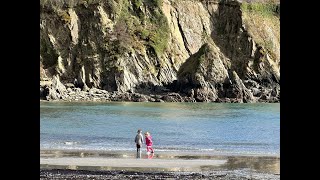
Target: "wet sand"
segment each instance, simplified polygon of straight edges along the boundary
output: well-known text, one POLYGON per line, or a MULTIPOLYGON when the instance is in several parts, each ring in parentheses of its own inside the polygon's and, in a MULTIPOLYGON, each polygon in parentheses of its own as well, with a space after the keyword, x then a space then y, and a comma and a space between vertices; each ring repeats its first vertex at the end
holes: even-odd
POLYGON ((109 151, 99 151, 47 150, 40 150, 40 179, 147 179, 237 179, 280 179, 280 157, 274 156, 240 155, 233 155, 198 152, 156 152, 152 158, 148 160, 148 155, 143 153, 140 159, 135 158, 135 153, 131 151, 123 151, 119 152, 109 151))

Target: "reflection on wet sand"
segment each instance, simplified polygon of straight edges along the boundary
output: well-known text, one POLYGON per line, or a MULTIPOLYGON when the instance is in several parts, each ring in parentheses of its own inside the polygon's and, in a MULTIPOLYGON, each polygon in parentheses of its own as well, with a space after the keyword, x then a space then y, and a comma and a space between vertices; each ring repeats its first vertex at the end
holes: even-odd
POLYGON ((278 157, 255 157, 241 156, 237 157, 233 156, 229 156, 226 164, 221 167, 223 168, 230 169, 230 170, 242 168, 248 168, 261 172, 267 173, 280 174, 280 158, 278 157))
POLYGON ((257 172, 276 174, 280 174, 280 157, 274 156, 260 156, 218 155, 199 153, 193 153, 187 152, 180 153, 164 152, 159 152, 151 155, 143 154, 141 159, 143 162, 137 164, 134 152, 116 152, 94 151, 50 150, 40 150, 40 161, 41 159, 40 168, 45 169, 61 169, 84 170, 118 170, 141 171, 200 171, 223 170, 250 169, 257 172), (72 158, 76 161, 77 159, 79 163, 61 164, 54 164, 53 162, 58 159, 64 160, 72 158), (104 163, 89 164, 90 160, 95 158, 100 161, 109 161, 110 164, 104 163))

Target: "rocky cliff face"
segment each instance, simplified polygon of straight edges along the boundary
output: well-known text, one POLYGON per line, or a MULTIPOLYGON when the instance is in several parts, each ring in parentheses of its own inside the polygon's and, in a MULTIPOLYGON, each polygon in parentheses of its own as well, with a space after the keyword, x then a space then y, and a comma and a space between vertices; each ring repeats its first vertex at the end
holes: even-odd
POLYGON ((75 1, 42 1, 40 9, 40 98, 50 100, 115 100, 138 101, 158 101, 254 102, 260 101, 267 102, 280 102, 280 53, 279 26, 279 17, 273 16, 273 21, 269 21, 256 23, 257 19, 251 14, 243 9, 238 1, 231 1, 205 0, 201 1, 181 0, 98 0, 73 2, 75 1))

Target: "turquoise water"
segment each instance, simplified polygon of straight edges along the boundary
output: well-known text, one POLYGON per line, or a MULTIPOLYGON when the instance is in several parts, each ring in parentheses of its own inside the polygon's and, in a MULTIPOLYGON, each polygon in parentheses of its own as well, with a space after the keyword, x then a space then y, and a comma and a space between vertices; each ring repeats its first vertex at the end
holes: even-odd
POLYGON ((40 102, 40 149, 53 149, 112 150, 135 150, 134 138, 136 134, 137 129, 141 128, 143 132, 149 131, 153 137, 155 151, 191 151, 225 153, 279 155, 280 151, 280 103, 270 104, 266 103, 248 104, 212 103, 150 103, 122 102, 96 103, 40 102))

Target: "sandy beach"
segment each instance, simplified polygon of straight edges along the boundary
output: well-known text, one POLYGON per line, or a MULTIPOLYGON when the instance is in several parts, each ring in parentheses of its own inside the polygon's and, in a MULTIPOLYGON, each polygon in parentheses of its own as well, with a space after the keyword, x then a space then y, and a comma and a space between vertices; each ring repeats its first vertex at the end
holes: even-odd
POLYGON ((151 157, 144 153, 140 159, 135 158, 135 152, 129 151, 103 151, 59 150, 40 150, 40 179, 131 179, 280 179, 280 157, 275 156, 241 155, 216 154, 212 153, 196 152, 157 152, 151 157))

